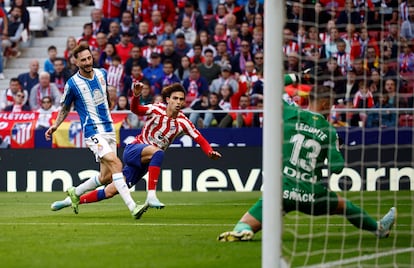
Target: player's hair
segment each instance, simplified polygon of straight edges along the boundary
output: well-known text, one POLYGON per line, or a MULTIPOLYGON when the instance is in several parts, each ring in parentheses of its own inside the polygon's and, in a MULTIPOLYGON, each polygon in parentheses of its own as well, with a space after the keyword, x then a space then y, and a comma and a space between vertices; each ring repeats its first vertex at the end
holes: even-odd
POLYGON ((331 89, 330 88, 325 86, 318 85, 313 87, 309 94, 309 100, 312 101, 322 99, 329 99, 329 101, 332 97, 331 89))
POLYGON ((79 53, 84 51, 87 50, 91 53, 91 51, 89 45, 88 45, 81 44, 77 46, 73 49, 73 55, 77 60, 79 53))
POLYGON ((179 83, 174 83, 170 85, 163 88, 161 94, 163 98, 163 101, 166 102, 166 99, 170 97, 172 93, 177 92, 183 92, 185 96, 186 92, 183 86, 179 83))

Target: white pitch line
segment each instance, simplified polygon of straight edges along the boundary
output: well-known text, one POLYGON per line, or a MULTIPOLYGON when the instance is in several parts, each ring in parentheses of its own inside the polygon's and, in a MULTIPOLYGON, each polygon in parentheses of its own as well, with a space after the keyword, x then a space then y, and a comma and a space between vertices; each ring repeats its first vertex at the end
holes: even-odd
POLYGON ((374 259, 391 255, 405 253, 410 252, 414 252, 414 248, 412 247, 410 248, 398 249, 385 252, 378 253, 367 255, 346 259, 331 262, 320 264, 310 266, 306 266, 306 268, 323 268, 336 267, 340 265, 348 264, 356 262, 365 261, 374 259))
MULTIPOLYGON (((222 223, 212 224, 198 224, 176 223, 140 223, 134 222, 136 223, 116 223, 117 226, 183 226, 198 227, 196 226, 211 227, 232 226, 235 224, 226 224, 222 223)), ((111 226, 115 223, 111 222, 88 222, 70 223, 66 222, 46 223, 26 223, 22 222, 16 223, 4 222, 6 223, 0 223, 0 226, 8 226, 23 225, 27 226, 31 225, 35 226, 36 225, 74 225, 97 226, 104 226, 111 225, 111 226)))

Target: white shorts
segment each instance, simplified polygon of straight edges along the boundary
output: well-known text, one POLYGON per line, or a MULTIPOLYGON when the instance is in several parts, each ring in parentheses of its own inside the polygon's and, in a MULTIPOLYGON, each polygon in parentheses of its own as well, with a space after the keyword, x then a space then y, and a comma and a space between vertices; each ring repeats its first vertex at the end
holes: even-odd
POLYGON ((116 156, 117 154, 117 146, 116 137, 115 133, 103 133, 99 134, 96 134, 88 138, 86 138, 85 143, 88 147, 94 154, 97 162, 99 162, 99 159, 103 157, 105 155, 109 153, 114 152, 116 156))

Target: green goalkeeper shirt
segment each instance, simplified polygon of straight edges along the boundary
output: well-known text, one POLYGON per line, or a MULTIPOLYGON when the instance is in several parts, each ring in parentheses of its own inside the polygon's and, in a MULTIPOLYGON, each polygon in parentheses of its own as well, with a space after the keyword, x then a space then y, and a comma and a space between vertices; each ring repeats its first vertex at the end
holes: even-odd
POLYGON ((315 182, 322 178, 322 170, 325 166, 325 159, 328 159, 328 171, 335 173, 340 173, 344 166, 344 160, 339 148, 338 136, 336 131, 324 117, 323 115, 306 110, 301 109, 298 107, 284 102, 284 113, 283 117, 284 123, 283 167, 283 174, 289 177, 306 181, 315 182))

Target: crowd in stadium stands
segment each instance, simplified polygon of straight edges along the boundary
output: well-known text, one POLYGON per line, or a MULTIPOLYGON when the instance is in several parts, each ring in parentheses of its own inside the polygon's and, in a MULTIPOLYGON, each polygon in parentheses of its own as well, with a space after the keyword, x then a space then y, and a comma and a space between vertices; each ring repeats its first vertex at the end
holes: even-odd
MULTIPOLYGON (((261 109, 263 102, 263 76, 264 0, 95 0, 90 22, 83 25, 79 36, 69 36, 63 57, 59 57, 55 45, 47 48, 49 57, 43 64, 43 72, 39 73, 39 62, 33 59, 30 63, 30 71, 10 80, 10 86, 0 98, 0 108, 15 111, 26 109, 58 110, 58 104, 65 83, 70 76, 77 71, 71 51, 78 44, 87 43, 93 52, 95 67, 107 69, 111 104, 113 110, 128 110, 132 84, 137 81, 145 82, 146 87, 141 98, 141 104, 159 101, 161 90, 164 86, 177 82, 181 82, 187 91, 186 107, 206 112, 189 113, 190 120, 198 127, 262 127, 262 114, 249 112, 239 113, 218 113, 209 110, 252 109, 261 109), (16 101, 18 92, 24 92, 24 101, 21 105, 16 101), (43 106, 43 101, 51 103, 43 106)), ((329 86, 335 99, 334 108, 404 108, 397 112, 391 109, 377 109, 354 112, 332 111, 330 120, 336 126, 351 126, 384 127, 412 125, 413 118, 408 109, 413 107, 414 75, 414 18, 414 0, 298 0, 286 2, 286 23, 283 29, 283 50, 285 71, 298 73, 311 69, 312 82, 329 86)), ((28 22, 23 0, 14 0, 9 11, 8 31, 4 30, 3 35, 11 37, 18 21, 26 28, 28 22)), ((300 105, 306 106, 306 85, 296 84, 287 90, 300 105)), ((124 128, 140 128, 145 118, 130 116, 124 124, 124 128)), ((16 53, 12 39, 3 38, 2 44, 4 55, 16 53)), ((70 17, 67 7, 77 4, 75 0, 57 0, 70 17)), ((41 1, 49 8, 53 0, 41 1)), ((276 15, 279 11, 267 11, 276 15)), ((5 15, 0 12, 5 21, 5 15)))

